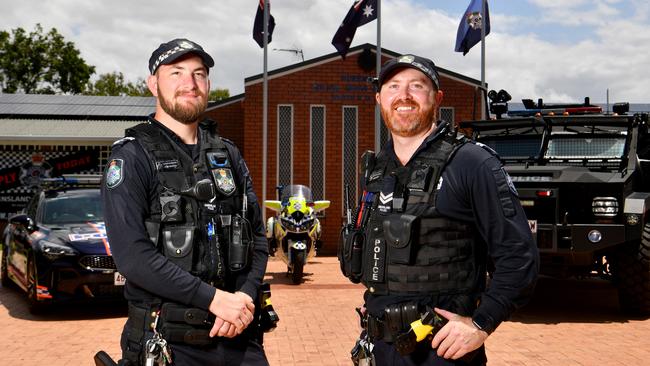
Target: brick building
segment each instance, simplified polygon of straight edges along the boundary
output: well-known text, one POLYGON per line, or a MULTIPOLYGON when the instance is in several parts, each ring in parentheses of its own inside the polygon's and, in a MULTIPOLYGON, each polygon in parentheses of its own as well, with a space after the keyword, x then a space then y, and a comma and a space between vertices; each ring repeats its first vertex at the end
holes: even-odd
MULTIPOLYGON (((327 199, 333 202, 322 218, 324 241, 323 253, 335 254, 340 227, 344 217, 344 185, 349 184, 353 198, 358 196, 358 165, 361 154, 367 150, 377 151, 388 135, 384 127, 375 121, 375 91, 367 79, 376 76, 376 46, 364 44, 350 49, 345 61, 335 52, 324 56, 268 72, 268 125, 267 151, 262 151, 263 91, 263 74, 245 78, 245 92, 218 103, 209 109, 208 114, 219 123, 219 130, 222 135, 232 139, 240 146, 253 177, 254 185, 260 199, 276 199, 275 186, 302 183, 312 188, 315 199, 327 199), (262 163, 264 153, 267 158, 266 195, 262 191, 262 163)), ((486 109, 478 81, 439 67, 444 98, 440 112, 443 119, 455 122, 480 118, 486 109)), ((382 49, 382 63, 400 54, 382 49)))

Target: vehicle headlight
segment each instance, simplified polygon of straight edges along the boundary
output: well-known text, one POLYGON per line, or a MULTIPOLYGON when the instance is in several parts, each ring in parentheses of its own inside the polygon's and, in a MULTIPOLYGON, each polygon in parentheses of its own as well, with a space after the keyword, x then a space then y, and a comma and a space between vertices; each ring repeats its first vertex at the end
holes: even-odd
POLYGON ((64 245, 43 240, 39 242, 42 254, 47 258, 51 260, 57 259, 63 256, 74 256, 77 254, 74 249, 64 245))
POLYGON ((595 216, 602 217, 615 217, 618 213, 618 207, 619 207, 617 199, 614 197, 595 197, 592 202, 592 211, 595 216))

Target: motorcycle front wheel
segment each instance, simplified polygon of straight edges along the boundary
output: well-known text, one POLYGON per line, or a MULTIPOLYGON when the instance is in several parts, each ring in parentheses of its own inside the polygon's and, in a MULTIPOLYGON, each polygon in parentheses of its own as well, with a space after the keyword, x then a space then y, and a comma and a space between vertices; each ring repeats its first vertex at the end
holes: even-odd
POLYGON ((296 252, 293 263, 292 280, 293 284, 301 284, 304 270, 304 266, 306 258, 305 259, 306 254, 304 251, 296 252))

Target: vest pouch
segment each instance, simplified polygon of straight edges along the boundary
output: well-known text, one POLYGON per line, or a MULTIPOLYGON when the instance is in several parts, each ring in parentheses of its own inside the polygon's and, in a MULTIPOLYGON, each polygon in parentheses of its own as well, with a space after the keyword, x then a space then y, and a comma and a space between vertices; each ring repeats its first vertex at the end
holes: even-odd
POLYGON ((240 271, 248 267, 248 264, 252 255, 252 229, 248 220, 238 215, 232 217, 230 236, 230 242, 228 246, 228 262, 230 271, 235 272, 240 271))
POLYGON ((166 225, 162 231, 162 245, 164 249, 164 255, 177 265, 188 272, 192 270, 192 255, 195 232, 195 227, 191 225, 186 225, 172 226, 166 225))
POLYGON ((400 215, 394 214, 385 219, 382 222, 384 237, 387 242, 389 263, 394 264, 412 264, 412 255, 414 246, 411 239, 413 231, 418 229, 416 227, 418 217, 413 215, 403 214, 400 215))
POLYGON ((351 228, 346 226, 341 231, 340 240, 337 254, 339 259, 342 273, 354 283, 358 283, 360 281, 361 277, 364 241, 365 243, 363 232, 351 228))

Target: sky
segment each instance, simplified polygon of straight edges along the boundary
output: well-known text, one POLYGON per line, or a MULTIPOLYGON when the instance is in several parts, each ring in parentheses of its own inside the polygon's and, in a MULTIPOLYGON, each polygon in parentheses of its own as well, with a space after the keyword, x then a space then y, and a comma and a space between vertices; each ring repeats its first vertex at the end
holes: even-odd
MULTIPOLYGON (((581 102, 588 96, 592 102, 605 103, 609 89, 609 102, 649 103, 650 34, 647 23, 650 18, 650 2, 645 0, 489 0, 491 32, 486 39, 485 78, 489 89, 509 91, 516 103, 523 98, 553 102, 581 102)), ((244 78, 263 73, 263 50, 252 40, 252 28, 258 0, 46 0, 0 0, 0 29, 8 31, 20 27, 30 32, 38 22, 47 30, 54 27, 69 41, 73 42, 87 63, 96 67, 96 74, 122 72, 129 81, 148 76, 147 64, 152 51, 161 43, 176 38, 188 38, 202 45, 216 60, 210 75, 213 88, 226 88, 233 96, 244 92, 244 78)), ((399 53, 413 53, 431 58, 439 66, 477 80, 481 79, 481 48, 478 44, 466 55, 454 51, 457 28, 470 0, 381 0, 381 47, 399 53)), ((297 53, 277 49, 301 50, 306 61, 337 51, 331 44, 332 37, 354 0, 271 0, 271 11, 277 23, 268 52, 268 71, 302 62, 297 53)), ((376 43, 377 22, 372 22, 358 29, 352 44, 376 43)))

